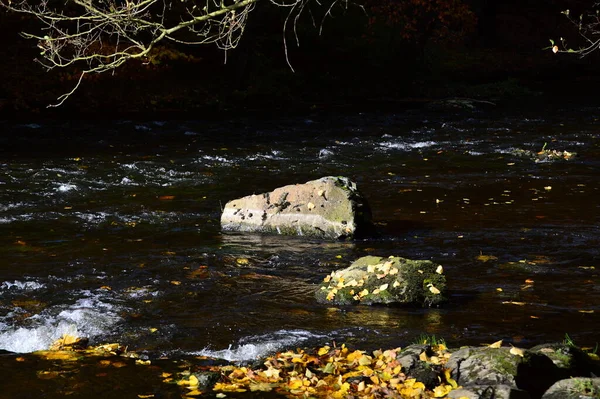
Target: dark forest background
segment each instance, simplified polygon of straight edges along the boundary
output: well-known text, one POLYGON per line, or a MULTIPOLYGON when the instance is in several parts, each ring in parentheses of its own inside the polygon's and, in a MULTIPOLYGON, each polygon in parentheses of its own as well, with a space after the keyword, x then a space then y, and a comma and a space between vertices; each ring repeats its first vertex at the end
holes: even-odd
POLYGON ((78 91, 60 108, 46 108, 56 97, 73 88, 78 70, 55 70, 48 72, 33 61, 40 52, 34 41, 22 38, 18 32, 40 30, 36 20, 0 10, 1 56, 0 111, 4 116, 57 115, 114 116, 128 114, 182 113, 187 116, 260 111, 270 113, 350 107, 369 109, 403 107, 442 98, 458 96, 497 102, 546 97, 594 99, 600 78, 597 53, 582 59, 572 54, 554 54, 548 49, 551 39, 565 38, 576 48, 579 42, 576 28, 560 12, 569 8, 572 14, 581 13, 592 6, 591 2, 564 0, 514 0, 498 2, 491 0, 465 0, 461 9, 454 0, 434 0, 451 3, 440 20, 430 21, 417 10, 398 7, 403 0, 365 1, 365 7, 351 7, 346 10, 339 9, 325 21, 321 34, 307 14, 301 18, 297 27, 300 45, 296 46, 293 36, 288 34, 288 53, 294 71, 287 65, 283 45, 282 27, 286 11, 264 2, 257 5, 238 48, 225 54, 213 46, 162 46, 156 49, 151 63, 132 62, 115 71, 87 78, 78 91))

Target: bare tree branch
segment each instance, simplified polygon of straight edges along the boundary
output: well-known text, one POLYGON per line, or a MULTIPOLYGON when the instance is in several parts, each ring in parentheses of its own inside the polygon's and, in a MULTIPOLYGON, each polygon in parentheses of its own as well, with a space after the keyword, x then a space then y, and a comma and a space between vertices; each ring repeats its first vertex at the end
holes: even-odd
MULTIPOLYGON (((42 23, 42 33, 22 33, 25 38, 36 40, 41 51, 38 60, 47 70, 80 66, 79 78, 72 90, 58 97, 56 103, 48 107, 59 107, 79 88, 86 75, 113 71, 127 62, 136 59, 148 61, 152 51, 158 43, 165 40, 183 44, 213 44, 226 52, 237 47, 247 25, 249 16, 259 1, 290 9, 284 23, 284 52, 291 69, 285 37, 291 20, 296 44, 300 43, 295 28, 299 18, 308 3, 312 1, 320 5, 319 0, 71 0, 66 2, 59 0, 0 0, 0 6, 11 11, 35 16, 42 23)), ((339 2, 346 4, 350 0, 331 0, 325 16, 330 15, 332 7, 339 2)))

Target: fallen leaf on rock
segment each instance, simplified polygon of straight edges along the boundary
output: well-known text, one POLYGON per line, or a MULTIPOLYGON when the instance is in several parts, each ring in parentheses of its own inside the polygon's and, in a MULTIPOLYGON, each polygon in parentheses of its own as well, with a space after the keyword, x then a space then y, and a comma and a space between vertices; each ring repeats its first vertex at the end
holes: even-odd
POLYGON ((490 348, 500 348, 502 346, 503 340, 498 340, 500 341, 497 341, 487 346, 490 348))
POLYGON ((512 346, 509 352, 514 355, 523 357, 524 355, 524 350, 520 348, 519 348, 512 346))

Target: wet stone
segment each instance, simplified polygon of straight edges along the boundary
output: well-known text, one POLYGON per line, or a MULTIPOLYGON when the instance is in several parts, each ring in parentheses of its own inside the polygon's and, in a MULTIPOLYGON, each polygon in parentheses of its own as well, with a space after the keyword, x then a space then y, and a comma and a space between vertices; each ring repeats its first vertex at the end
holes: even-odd
POLYGON ((329 176, 302 184, 290 185, 278 188, 271 192, 243 197, 227 202, 221 217, 221 226, 224 231, 269 233, 330 239, 350 239, 367 231, 371 225, 371 212, 366 200, 358 190, 355 183, 344 177, 335 177, 329 176))
POLYGON ((427 306, 436 306, 445 301, 446 281, 442 266, 427 260, 412 260, 399 257, 389 257, 365 256, 355 261, 347 268, 336 271, 325 277, 315 294, 317 301, 321 303, 338 305, 363 304, 369 305, 378 304, 407 304, 427 306))

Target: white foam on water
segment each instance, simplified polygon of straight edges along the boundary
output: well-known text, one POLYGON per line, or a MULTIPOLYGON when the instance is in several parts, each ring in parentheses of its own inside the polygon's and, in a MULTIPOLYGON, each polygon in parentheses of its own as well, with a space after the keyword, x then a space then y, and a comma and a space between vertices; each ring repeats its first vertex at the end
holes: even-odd
POLYGON ((434 141, 426 141, 409 143, 405 142, 391 142, 387 141, 389 142, 383 142, 379 145, 387 149, 393 149, 408 150, 425 148, 433 146, 439 144, 434 141))
POLYGON ((66 308, 56 306, 45 310, 41 313, 27 319, 28 326, 12 326, 5 323, 0 324, 0 349, 20 353, 24 353, 48 349, 54 341, 67 334, 79 337, 93 338, 99 335, 111 332, 116 324, 122 320, 118 314, 120 310, 112 304, 102 301, 98 295, 84 292, 92 296, 88 298, 82 298, 66 308))
POLYGON ((326 339, 328 336, 316 334, 305 330, 280 330, 275 332, 262 335, 246 337, 241 339, 236 345, 230 345, 227 349, 215 350, 206 348, 192 353, 192 355, 201 356, 205 356, 223 359, 234 362, 245 362, 252 361, 266 357, 268 355, 287 348, 295 348, 297 345, 312 339, 326 339))
POLYGON ((120 184, 125 185, 134 185, 134 182, 130 179, 127 177, 123 177, 120 183, 120 184))
POLYGON ((77 186, 73 184, 66 183, 59 183, 57 188, 55 190, 58 192, 68 192, 73 190, 77 190, 77 186))
POLYGON ((46 285, 33 281, 18 281, 16 280, 12 282, 5 281, 0 284, 0 291, 12 290, 35 291, 46 287, 46 285))

